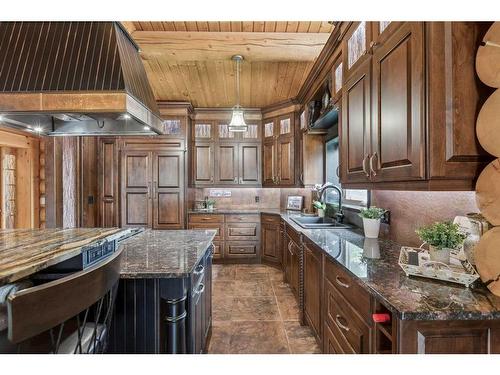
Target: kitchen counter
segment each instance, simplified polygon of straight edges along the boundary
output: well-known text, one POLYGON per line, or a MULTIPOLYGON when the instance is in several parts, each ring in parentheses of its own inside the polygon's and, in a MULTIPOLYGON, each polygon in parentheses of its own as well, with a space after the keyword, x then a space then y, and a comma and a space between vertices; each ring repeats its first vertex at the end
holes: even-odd
MULTIPOLYGON (((485 320, 500 319, 500 298, 494 295, 481 285, 472 288, 468 288, 455 284, 414 277, 407 277, 398 264, 399 253, 401 245, 389 240, 379 239, 366 239, 360 229, 304 229, 289 219, 300 214, 289 211, 285 212, 272 209, 253 210, 253 213, 264 213, 279 214, 288 225, 315 244, 332 260, 350 272, 361 286, 374 296, 402 320, 485 320)), ((231 210, 231 213, 242 214, 248 211, 231 210)))
POLYGON ((272 208, 250 209, 220 209, 216 208, 212 210, 204 210, 188 209, 188 214, 236 214, 240 215, 245 214, 258 214, 265 213, 281 215, 282 210, 277 208, 272 208))
POLYGON ((0 230, 0 286, 26 277, 46 268, 80 254, 85 246, 124 231, 118 228, 73 228, 69 229, 12 229, 0 230))
POLYGON ((181 277, 189 275, 206 251, 209 246, 212 242, 216 232, 215 230, 175 230, 171 231, 151 230, 147 230, 121 243, 124 249, 121 270, 121 278, 166 278, 181 277))

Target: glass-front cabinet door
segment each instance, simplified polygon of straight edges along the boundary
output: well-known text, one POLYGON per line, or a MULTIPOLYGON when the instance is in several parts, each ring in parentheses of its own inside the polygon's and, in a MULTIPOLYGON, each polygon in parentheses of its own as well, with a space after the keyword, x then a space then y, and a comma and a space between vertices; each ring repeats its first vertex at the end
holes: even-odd
POLYGON ((234 140, 235 138, 235 132, 229 131, 229 125, 224 123, 218 123, 217 125, 217 129, 218 139, 223 141, 224 140, 234 140))
POLYGON ((213 137, 213 124, 210 122, 201 122, 199 123, 195 123, 194 128, 194 138, 198 140, 211 140, 213 137))
POLYGON ((345 63, 344 72, 349 72, 353 70, 369 57, 368 54, 369 44, 371 40, 371 23, 366 21, 354 22, 351 26, 346 39, 344 42, 343 61, 343 65, 345 63))
POLYGON ((274 120, 267 120, 265 121, 264 122, 264 138, 268 139, 269 138, 273 138, 275 135, 275 125, 274 120))
POLYGON ((259 132, 259 125, 257 124, 248 124, 247 127, 247 131, 243 132, 242 134, 242 138, 246 141, 255 141, 259 140, 260 137, 259 132))

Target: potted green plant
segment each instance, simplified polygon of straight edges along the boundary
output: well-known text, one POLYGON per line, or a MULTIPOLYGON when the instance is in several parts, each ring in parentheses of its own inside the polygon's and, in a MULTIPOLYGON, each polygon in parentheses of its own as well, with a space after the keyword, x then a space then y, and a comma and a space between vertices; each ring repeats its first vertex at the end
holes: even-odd
POLYGON ((313 207, 317 209, 318 215, 320 217, 324 217, 325 215, 326 204, 322 202, 318 201, 314 201, 313 203, 313 207))
POLYGON ((378 238, 380 227, 380 223, 381 219, 387 210, 373 206, 360 211, 359 215, 363 220, 363 225, 365 237, 370 238, 378 238))
POLYGON ((211 199, 207 199, 206 202, 206 206, 207 210, 213 210, 215 206, 215 200, 211 199))
POLYGON ((425 243, 429 245, 430 260, 449 264, 450 259, 450 250, 459 248, 463 243, 467 236, 460 232, 458 225, 448 221, 444 222, 436 222, 428 226, 423 227, 415 231, 421 240, 425 243))

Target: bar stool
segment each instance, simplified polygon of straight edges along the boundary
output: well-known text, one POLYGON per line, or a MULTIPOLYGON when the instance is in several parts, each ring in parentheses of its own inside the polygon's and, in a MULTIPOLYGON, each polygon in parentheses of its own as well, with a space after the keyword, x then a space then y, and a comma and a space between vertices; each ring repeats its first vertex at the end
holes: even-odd
POLYGON ((7 300, 8 332, 8 340, 18 346, 18 352, 25 353, 90 354, 105 353, 119 278, 122 249, 118 249, 113 255, 96 265, 57 280, 23 290, 9 296, 7 300))

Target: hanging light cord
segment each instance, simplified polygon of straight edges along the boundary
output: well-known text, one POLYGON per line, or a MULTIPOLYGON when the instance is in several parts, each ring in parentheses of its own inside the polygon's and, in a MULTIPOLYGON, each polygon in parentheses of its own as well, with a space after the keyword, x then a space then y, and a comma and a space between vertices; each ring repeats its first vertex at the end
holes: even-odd
POLYGON ((240 107, 240 63, 241 59, 239 57, 236 61, 236 93, 237 103, 237 107, 240 107))

